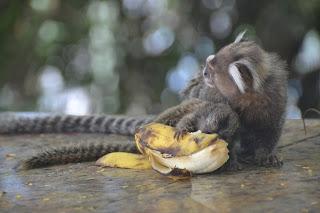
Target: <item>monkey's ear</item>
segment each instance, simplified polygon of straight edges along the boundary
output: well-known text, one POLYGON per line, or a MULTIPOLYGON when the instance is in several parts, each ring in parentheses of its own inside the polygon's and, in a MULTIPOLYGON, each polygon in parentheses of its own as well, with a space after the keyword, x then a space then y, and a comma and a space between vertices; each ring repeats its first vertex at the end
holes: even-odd
POLYGON ((244 36, 245 36, 247 30, 243 30, 245 31, 240 32, 237 36, 234 42, 234 43, 238 43, 244 40, 244 36))
POLYGON ((254 90, 259 90, 260 86, 261 88, 262 81, 259 76, 256 70, 256 67, 249 61, 245 59, 241 59, 232 63, 233 64, 237 67, 237 68, 241 76, 243 81, 244 81, 244 85, 246 85, 246 87, 253 87, 254 90))
POLYGON ((243 79, 240 71, 236 65, 236 63, 231 63, 229 66, 228 72, 231 77, 241 93, 245 93, 246 85, 243 79))

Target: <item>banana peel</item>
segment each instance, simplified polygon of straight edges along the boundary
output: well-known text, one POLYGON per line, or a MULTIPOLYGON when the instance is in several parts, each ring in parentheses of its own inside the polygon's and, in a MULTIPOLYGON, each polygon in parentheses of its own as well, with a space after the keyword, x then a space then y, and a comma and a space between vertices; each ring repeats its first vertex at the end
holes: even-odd
POLYGON ((109 167, 135 169, 142 169, 140 170, 147 169, 152 169, 151 162, 144 156, 140 154, 136 154, 123 152, 114 152, 106 155, 97 160, 96 165, 105 167, 109 167))
POLYGON ((140 169, 147 169, 152 168, 162 174, 169 176, 190 176, 193 174, 200 174, 212 172, 222 166, 229 158, 228 154, 227 143, 216 134, 207 134, 199 132, 187 133, 185 136, 178 140, 174 138, 175 128, 165 125, 157 123, 151 123, 139 129, 135 135, 136 146, 142 155, 127 153, 111 153, 100 158, 97 162, 98 165, 114 167, 140 169))

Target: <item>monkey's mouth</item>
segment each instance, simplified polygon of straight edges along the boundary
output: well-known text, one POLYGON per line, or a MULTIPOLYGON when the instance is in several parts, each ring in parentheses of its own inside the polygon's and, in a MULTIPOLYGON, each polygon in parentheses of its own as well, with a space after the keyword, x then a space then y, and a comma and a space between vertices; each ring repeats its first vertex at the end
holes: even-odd
POLYGON ((207 86, 211 88, 215 87, 213 82, 209 79, 208 78, 204 78, 204 81, 207 86))

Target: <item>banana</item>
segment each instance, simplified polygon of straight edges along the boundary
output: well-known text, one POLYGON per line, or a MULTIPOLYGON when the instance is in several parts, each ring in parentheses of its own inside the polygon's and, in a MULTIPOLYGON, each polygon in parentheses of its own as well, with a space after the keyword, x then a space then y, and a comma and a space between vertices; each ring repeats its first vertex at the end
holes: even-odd
POLYGON ((104 167, 110 167, 139 169, 143 170, 144 169, 152 169, 152 167, 150 161, 144 156, 140 154, 136 154, 123 152, 115 152, 105 155, 97 160, 96 165, 104 167))
POLYGON ((156 123, 152 123, 140 128, 135 135, 136 144, 140 152, 149 158, 153 169, 165 175, 182 176, 186 176, 194 174, 200 174, 212 172, 222 166, 229 158, 228 154, 227 143, 221 139, 217 134, 204 134, 199 131, 194 133, 188 133, 181 139, 177 141, 174 137, 175 129, 172 127, 156 123))
POLYGON ((188 133, 185 136, 178 140, 174 138, 175 128, 157 123, 151 123, 140 128, 135 135, 136 146, 142 155, 127 153, 112 153, 102 157, 97 162, 98 165, 105 166, 125 168, 144 169, 152 168, 162 174, 169 176, 190 176, 193 174, 200 174, 212 172, 222 166, 229 158, 228 154, 227 143, 221 139, 217 134, 205 134, 200 132, 188 133))

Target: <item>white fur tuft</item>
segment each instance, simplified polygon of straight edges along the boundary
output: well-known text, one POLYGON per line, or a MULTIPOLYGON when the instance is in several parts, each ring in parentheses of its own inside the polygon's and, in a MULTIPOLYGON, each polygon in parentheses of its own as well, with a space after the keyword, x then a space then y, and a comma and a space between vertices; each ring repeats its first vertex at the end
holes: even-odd
POLYGON ((245 93, 245 90, 246 86, 243 80, 240 72, 234 63, 233 63, 229 65, 229 69, 228 71, 230 75, 233 79, 234 81, 241 93, 245 93))
POLYGON ((253 78, 253 86, 255 90, 258 90, 261 86, 262 83, 260 78, 258 74, 253 66, 249 61, 245 59, 240 59, 242 60, 239 60, 233 63, 236 64, 242 64, 246 66, 251 74, 253 78))
POLYGON ((238 43, 241 42, 241 41, 246 33, 246 30, 243 31, 237 35, 236 39, 235 39, 234 43, 238 43))

